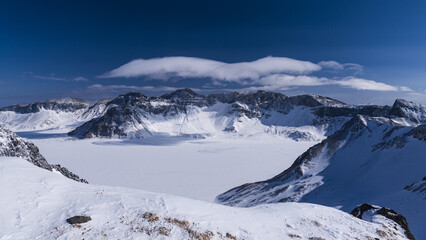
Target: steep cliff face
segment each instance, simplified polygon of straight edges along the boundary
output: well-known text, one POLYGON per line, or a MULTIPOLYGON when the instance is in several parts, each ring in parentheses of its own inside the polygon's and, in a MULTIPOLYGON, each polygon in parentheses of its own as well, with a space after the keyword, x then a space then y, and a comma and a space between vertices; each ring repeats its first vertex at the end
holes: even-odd
POLYGON ((38 148, 32 143, 26 141, 12 132, 6 129, 0 127, 0 156, 11 157, 17 157, 22 158, 33 164, 38 167, 51 171, 55 170, 67 177, 76 181, 80 182, 87 183, 87 181, 74 174, 67 169, 58 165, 53 165, 49 164, 46 160, 40 153, 38 148))
POLYGON ((393 116, 399 118, 399 120, 407 125, 418 125, 424 123, 426 123, 426 106, 412 102, 404 100, 405 99, 397 99, 394 103, 392 107, 389 112, 389 116, 393 116))

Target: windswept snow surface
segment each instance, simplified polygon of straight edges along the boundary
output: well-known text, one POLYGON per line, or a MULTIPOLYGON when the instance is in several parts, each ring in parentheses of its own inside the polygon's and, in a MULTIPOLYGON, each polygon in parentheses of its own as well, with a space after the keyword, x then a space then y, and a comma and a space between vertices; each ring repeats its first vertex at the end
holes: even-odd
POLYGON ((406 239, 400 227, 395 222, 384 219, 374 218, 369 222, 351 216, 339 210, 314 204, 294 203, 285 203, 266 205, 250 208, 235 208, 162 194, 158 194, 131 189, 82 184, 68 179, 60 175, 38 168, 22 159, 0 157, 0 240, 39 239, 202 239, 312 239, 381 239, 385 236, 389 239, 406 239), (76 215, 89 215, 93 219, 86 223, 72 225, 67 223, 66 219, 76 215), (206 235, 210 238, 200 238, 206 235))
POLYGON ((281 170, 289 167, 295 158, 317 142, 301 141, 297 142, 292 140, 265 134, 242 138, 236 135, 228 134, 200 139, 189 136, 162 136, 131 140, 107 139, 89 139, 81 140, 67 137, 51 138, 43 138, 45 133, 21 135, 40 139, 29 139, 39 147, 41 154, 47 158, 51 163, 61 164, 80 176, 84 177, 91 183, 113 186, 129 187, 151 191, 167 193, 211 202, 219 193, 249 181, 256 181, 278 174, 281 170))

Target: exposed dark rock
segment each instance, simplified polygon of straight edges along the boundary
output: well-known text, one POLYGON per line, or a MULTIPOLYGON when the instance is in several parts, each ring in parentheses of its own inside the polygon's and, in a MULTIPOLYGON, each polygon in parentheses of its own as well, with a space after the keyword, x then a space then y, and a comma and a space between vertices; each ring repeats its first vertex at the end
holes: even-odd
POLYGON ((92 220, 90 216, 75 216, 71 217, 67 219, 66 220, 67 223, 72 224, 80 224, 85 223, 92 220))
POLYGON ((394 116, 404 118, 416 124, 426 123, 426 106, 412 102, 402 99, 396 99, 392 107, 389 112, 389 116, 394 116))
POLYGON ((177 99, 186 100, 195 98, 202 99, 205 97, 196 93, 192 90, 188 88, 184 88, 186 89, 181 89, 162 95, 161 98, 170 100, 177 99))
POLYGON ((363 213, 371 209, 378 209, 378 208, 366 203, 365 203, 356 207, 356 208, 352 210, 350 214, 355 217, 362 219, 363 213))
POLYGON ((117 97, 108 102, 108 105, 113 105, 113 104, 121 106, 139 106, 143 104, 148 98, 144 95, 138 92, 131 92, 124 94, 120 95, 117 97))
POLYGON ((409 185, 403 188, 406 189, 404 190, 410 191, 414 193, 416 193, 422 195, 426 200, 426 176, 420 180, 409 185))
POLYGON ((61 173, 63 175, 69 178, 79 182, 88 183, 85 179, 82 179, 78 176, 74 174, 67 169, 58 165, 50 165, 46 160, 40 153, 38 147, 32 143, 26 141, 11 131, 0 127, 0 156, 13 157, 17 157, 25 159, 35 165, 41 168, 51 171, 54 169, 61 173))
POLYGON ((346 104, 340 101, 327 97, 315 95, 301 95, 297 96, 289 97, 288 100, 291 104, 297 105, 301 105, 309 107, 330 106, 346 106, 346 104))
POLYGON ((373 210, 373 214, 379 214, 397 223, 405 232, 405 234, 409 240, 415 240, 415 238, 409 229, 408 223, 405 217, 399 214, 393 210, 388 208, 375 206, 365 203, 364 204, 357 206, 350 214, 358 218, 363 219, 363 214, 368 211, 373 210))
MULTIPOLYGON (((424 124, 416 127, 403 134, 384 141, 372 146, 372 151, 375 151, 379 149, 382 150, 391 148, 395 146, 397 148, 402 148, 408 141, 407 137, 412 137, 417 139, 421 141, 426 141, 426 124, 424 124)), ((387 137, 391 135, 394 131, 398 129, 398 127, 395 127, 385 134, 385 138, 387 135, 387 137)))
MULTIPOLYGON (((264 91, 249 92, 241 93, 237 92, 212 94, 206 96, 198 94, 191 89, 185 88, 157 97, 148 98, 143 94, 136 92, 125 93, 103 104, 105 110, 100 117, 90 120, 69 133, 69 135, 81 138, 102 137, 115 137, 124 138, 129 137, 126 129, 136 129, 130 134, 141 137, 151 135, 149 129, 144 128, 144 120, 147 115, 175 116, 181 114, 186 114, 194 107, 208 107, 218 103, 228 104, 227 112, 237 117, 256 118, 267 122, 273 111, 286 115, 296 107, 301 107, 301 111, 305 111, 314 115, 312 122, 303 124, 326 128, 326 137, 332 134, 351 118, 361 115, 369 117, 381 118, 381 121, 397 125, 392 119, 391 113, 391 107, 374 105, 360 106, 352 106, 331 98, 315 95, 304 95, 288 97, 284 94, 264 91)), ((422 111, 423 105, 408 104, 402 105, 398 99, 392 108, 394 112, 403 107, 407 109, 422 111)), ((224 131, 231 131, 234 126, 227 126, 224 131)), ((404 116, 408 116, 404 109, 404 116)))

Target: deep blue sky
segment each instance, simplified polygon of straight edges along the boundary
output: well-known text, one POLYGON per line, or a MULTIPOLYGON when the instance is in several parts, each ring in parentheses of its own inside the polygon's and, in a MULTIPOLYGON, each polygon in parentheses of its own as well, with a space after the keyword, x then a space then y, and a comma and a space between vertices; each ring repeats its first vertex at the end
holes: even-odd
MULTIPOLYGON (((395 86, 406 86, 414 90, 410 92, 395 91, 385 92, 350 89, 338 86, 298 87, 282 92, 291 95, 302 93, 313 93, 327 95, 351 103, 368 103, 391 104, 394 98, 402 97, 426 103, 426 1, 205 1, 157 1, 3 1, 0 6, 0 106, 56 97, 71 96, 93 99, 118 95, 122 90, 87 91, 88 87, 94 85, 165 86, 201 88, 207 80, 154 81, 141 78, 97 78, 102 74, 138 58, 146 59, 169 56, 185 56, 211 59, 226 62, 236 62, 251 61, 268 56, 285 57, 314 62, 333 60, 342 63, 356 63, 365 67, 360 77, 395 86)), ((159 94, 162 91, 145 91, 146 95, 159 94)))

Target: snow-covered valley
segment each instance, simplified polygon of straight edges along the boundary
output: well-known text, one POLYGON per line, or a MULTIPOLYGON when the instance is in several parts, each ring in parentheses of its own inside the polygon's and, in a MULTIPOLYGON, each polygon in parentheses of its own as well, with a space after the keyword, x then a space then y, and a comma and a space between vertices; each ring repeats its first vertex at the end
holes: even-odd
POLYGON ((249 181, 260 180, 277 174, 291 165, 294 159, 315 143, 306 141, 298 142, 292 140, 264 134, 256 137, 239 138, 228 136, 219 136, 202 139, 183 137, 156 137, 145 139, 131 140, 109 139, 91 139, 79 140, 67 137, 43 138, 41 133, 37 137, 42 139, 29 139, 39 147, 41 153, 52 163, 63 165, 75 173, 86 178, 90 183, 135 188, 143 190, 172 194, 212 202, 217 195, 231 188, 249 181))

